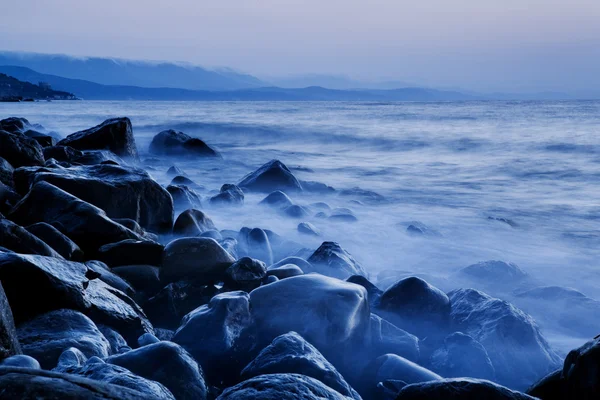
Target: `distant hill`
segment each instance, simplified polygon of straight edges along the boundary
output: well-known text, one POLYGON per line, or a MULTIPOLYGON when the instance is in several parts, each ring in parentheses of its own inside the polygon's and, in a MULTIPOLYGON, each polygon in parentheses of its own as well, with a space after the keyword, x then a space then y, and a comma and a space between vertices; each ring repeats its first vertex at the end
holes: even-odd
POLYGON ((87 58, 77 58, 64 55, 55 55, 32 53, 0 52, 0 65, 9 65, 26 67, 44 74, 54 75, 94 82, 105 85, 136 86, 154 88, 183 88, 191 90, 231 90, 266 86, 263 82, 253 76, 240 73, 225 68, 221 69, 211 70, 197 66, 165 62, 150 62, 93 57, 87 58))
POLYGON ((0 66, 0 72, 13 76, 24 81, 33 82, 46 81, 55 88, 75 93, 78 97, 89 100, 193 100, 222 101, 267 100, 276 101, 280 100, 287 101, 431 101, 472 100, 478 97, 455 92, 418 88, 407 88, 391 90, 335 90, 318 87, 310 87, 298 89, 288 89, 276 87, 266 87, 225 91, 205 91, 169 88, 149 88, 132 86, 110 85, 104 85, 84 80, 70 79, 53 75, 39 73, 28 68, 13 66, 0 66))
POLYGON ((276 86, 286 88, 299 88, 313 86, 319 86, 331 89, 345 90, 364 89, 378 89, 382 90, 402 88, 415 86, 416 85, 400 81, 365 81, 353 79, 342 75, 312 74, 306 74, 304 75, 297 75, 286 77, 276 77, 264 78, 263 80, 267 81, 276 86))
POLYGON ((0 73, 0 101, 15 101, 28 99, 43 100, 68 100, 76 98, 73 94, 66 92, 53 90, 49 85, 41 84, 38 85, 28 82, 21 81, 11 76, 0 73))

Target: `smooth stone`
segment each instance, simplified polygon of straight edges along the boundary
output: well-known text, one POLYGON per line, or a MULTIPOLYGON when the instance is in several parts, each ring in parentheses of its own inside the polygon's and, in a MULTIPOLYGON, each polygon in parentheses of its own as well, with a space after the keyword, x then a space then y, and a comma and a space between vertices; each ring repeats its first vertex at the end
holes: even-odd
POLYGON ((225 271, 224 282, 225 287, 232 290, 242 290, 248 292, 260 286, 267 276, 266 264, 259 260, 253 259, 249 257, 243 257, 236 261, 225 271))
POLYGON ((10 117, 0 120, 0 130, 3 130, 13 134, 17 133, 21 133, 28 129, 32 127, 31 123, 25 118, 19 117, 10 117))
POLYGON ((383 293, 380 289, 365 277, 361 275, 353 275, 346 279, 346 281, 352 283, 357 284, 364 287, 367 291, 369 299, 369 303, 374 310, 379 304, 380 299, 383 293))
POLYGON ((200 237, 203 237, 215 239, 215 240, 220 241, 224 238, 218 230, 208 230, 210 231, 206 231, 201 234, 200 233, 200 237))
POLYGON ((194 188, 196 188, 201 185, 196 184, 193 180, 182 175, 176 175, 171 181, 170 185, 185 185, 194 188))
POLYGON ((297 205, 292 205, 283 209, 283 213, 287 216, 293 218, 299 218, 297 219, 309 217, 308 216, 310 215, 307 209, 304 207, 297 205))
POLYGON ((259 168, 242 179, 237 185, 244 190, 256 192, 272 192, 278 190, 286 192, 302 191, 302 187, 300 183, 292 173, 283 163, 278 160, 272 160, 259 168))
POLYGON ((41 369, 40 363, 34 358, 30 356, 26 355, 14 355, 0 361, 0 367, 14 367, 36 369, 41 369))
POLYGON ((167 171, 167 175, 172 176, 182 176, 186 174, 179 168, 180 167, 175 166, 171 166, 167 171))
POLYGON ((288 278, 295 276, 303 275, 305 273, 297 265, 291 264, 286 264, 275 268, 271 267, 267 270, 267 276, 274 276, 279 279, 283 279, 288 278))
POLYGON ((237 205, 239 206, 244 204, 244 194, 242 190, 236 185, 232 184, 225 184, 220 188, 220 193, 210 198, 210 203, 213 205, 237 205))
POLYGON ((206 214, 199 210, 195 209, 188 209, 180 214, 175 222, 173 229, 173 234, 180 236, 197 236, 209 230, 217 230, 212 220, 206 214))
POLYGON ((38 142, 42 148, 47 147, 54 146, 57 142, 56 138, 50 135, 30 129, 23 132, 23 135, 29 138, 33 139, 38 142))
POLYGON ((273 260, 273 253, 270 240, 266 232, 259 228, 255 228, 248 231, 240 232, 240 236, 245 236, 245 241, 241 243, 245 244, 245 254, 253 258, 258 259, 264 262, 268 265, 272 264, 273 260))
POLYGON ((514 285, 514 283, 528 278, 530 276, 517 265, 513 263, 509 263, 502 261, 495 261, 493 260, 480 262, 461 269, 458 274, 464 277, 484 282, 491 285, 504 284, 514 285))
POLYGON ((169 185, 166 189, 169 193, 173 199, 174 208, 178 210, 184 209, 184 210, 202 208, 202 202, 200 197, 194 190, 189 187, 185 185, 169 185))
POLYGON ((156 336, 149 333, 144 334, 138 338, 138 345, 141 347, 152 344, 160 342, 160 341, 156 336))
POLYGON ((107 244, 98 249, 97 258, 111 267, 115 267, 129 265, 150 265, 159 266, 161 265, 164 246, 155 242, 147 240, 140 240, 129 239, 118 242, 107 244))
MULTIPOLYGON (((97 327, 104 336, 108 341, 110 345, 111 350, 111 354, 119 354, 131 350, 131 348, 121 334, 109 327, 105 325, 101 324, 97 324, 97 327)), ((59 363, 60 365, 60 358, 59 363)))
POLYGON ((276 190, 264 198, 259 204, 273 207, 281 209, 286 208, 294 204, 292 201, 283 191, 276 190))
POLYGON ((495 380, 495 370, 486 350, 481 343, 478 342, 468 335, 460 332, 455 332, 444 339, 443 345, 432 353, 430 364, 432 369, 445 377, 461 377, 465 376, 480 379, 495 380))
POLYGON ((74 261, 83 261, 84 257, 84 253, 79 247, 79 246, 53 226, 44 222, 40 222, 26 227, 29 232, 42 240, 67 260, 74 261))
POLYGON ((213 157, 220 157, 220 154, 214 149, 198 138, 194 138, 182 132, 178 132, 173 130, 166 130, 155 135, 150 145, 149 150, 151 154, 178 156, 213 157))
POLYGON ((391 353, 395 354, 414 362, 418 362, 420 358, 420 354, 419 339, 415 336, 397 327, 388 321, 374 314, 371 314, 370 345, 365 349, 369 359, 374 359, 380 356, 391 353))
POLYGON ((299 267, 303 272, 308 271, 313 272, 314 268, 306 259, 294 256, 289 256, 291 257, 286 257, 275 263, 269 266, 268 270, 270 270, 289 264, 295 265, 299 267))
POLYGON ((137 294, 136 299, 146 300, 153 296, 161 290, 163 286, 160 277, 160 271, 159 267, 148 265, 127 265, 113 268, 112 272, 122 278, 132 286, 137 294))
POLYGON ((454 378, 414 384, 408 385, 401 389, 395 400, 479 400, 483 399, 488 400, 535 400, 534 398, 523 393, 517 392, 489 381, 465 378, 454 378))
POLYGON ((346 279, 353 275, 361 275, 366 277, 367 274, 361 265, 345 250, 337 242, 323 242, 319 248, 307 259, 312 268, 308 269, 304 266, 300 266, 305 273, 316 272, 324 275, 341 279, 346 279))
POLYGON ((298 232, 308 235, 317 237, 321 235, 320 231, 312 224, 308 222, 302 222, 304 223, 300 223, 297 227, 298 232))

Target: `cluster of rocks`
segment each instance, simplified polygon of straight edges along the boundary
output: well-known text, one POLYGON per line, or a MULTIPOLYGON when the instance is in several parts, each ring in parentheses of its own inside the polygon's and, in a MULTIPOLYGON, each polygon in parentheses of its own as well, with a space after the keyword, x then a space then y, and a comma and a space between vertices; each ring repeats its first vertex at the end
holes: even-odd
MULTIPOLYGON (((0 398, 183 399, 515 399, 593 399, 600 394, 598 339, 570 353, 563 365, 530 316, 509 303, 473 289, 459 289, 446 293, 414 275, 398 281, 383 291, 370 281, 366 268, 336 242, 327 241, 311 252, 265 228, 243 228, 239 231, 220 230, 190 194, 190 185, 178 170, 171 185, 164 189, 143 169, 126 164, 139 159, 128 118, 113 119, 88 130, 75 133, 57 143, 32 138, 23 131, 31 125, 24 119, 0 120, 0 329, 0 398), (175 218, 176 205, 180 200, 187 208, 175 218), (523 390, 549 373, 525 394, 514 390, 523 390)), ((297 180, 284 164, 273 160, 235 185, 225 184, 210 203, 243 205, 244 190, 271 193, 262 201, 266 206, 287 210, 295 205, 285 193, 317 187, 297 180)), ((156 135, 150 152, 163 155, 219 156, 209 146, 180 132, 168 131, 156 135)), ((325 210, 340 220, 351 220, 349 210, 325 210)), ((462 273, 477 277, 490 265, 466 268, 462 273)), ((317 234, 315 226, 299 224, 306 233, 317 234)))

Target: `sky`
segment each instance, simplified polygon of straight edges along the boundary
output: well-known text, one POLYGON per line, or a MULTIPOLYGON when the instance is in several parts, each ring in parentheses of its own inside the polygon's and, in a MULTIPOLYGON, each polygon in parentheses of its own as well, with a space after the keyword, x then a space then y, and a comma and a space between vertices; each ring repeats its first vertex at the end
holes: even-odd
POLYGON ((600 91, 600 0, 259 0, 0 0, 0 49, 4 50, 156 60, 185 61, 206 66, 226 66, 262 77, 277 77, 315 73, 342 75, 363 80, 397 80, 440 87, 484 91, 600 91))

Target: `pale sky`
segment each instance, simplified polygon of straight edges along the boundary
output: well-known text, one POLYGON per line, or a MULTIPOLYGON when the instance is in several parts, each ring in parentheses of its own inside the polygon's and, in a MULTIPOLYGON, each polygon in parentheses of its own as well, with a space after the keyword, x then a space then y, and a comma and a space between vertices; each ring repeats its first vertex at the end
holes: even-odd
POLYGON ((186 61, 207 66, 227 66, 262 77, 315 73, 339 74, 367 80, 392 79, 441 86, 478 90, 600 90, 600 0, 353 0, 0 0, 0 50, 27 51, 88 56, 107 56, 135 59, 186 61))

